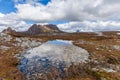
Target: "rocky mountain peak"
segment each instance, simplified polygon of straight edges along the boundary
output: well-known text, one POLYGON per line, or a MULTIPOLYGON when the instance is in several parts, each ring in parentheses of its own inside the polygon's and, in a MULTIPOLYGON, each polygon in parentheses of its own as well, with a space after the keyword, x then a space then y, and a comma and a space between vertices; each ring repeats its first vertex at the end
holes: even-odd
POLYGON ((30 34, 34 34, 47 33, 54 33, 63 32, 59 30, 57 26, 52 24, 42 25, 33 24, 28 30, 29 31, 25 31, 30 34))
POLYGON ((10 27, 9 27, 1 32, 8 34, 14 33, 17 32, 10 27))

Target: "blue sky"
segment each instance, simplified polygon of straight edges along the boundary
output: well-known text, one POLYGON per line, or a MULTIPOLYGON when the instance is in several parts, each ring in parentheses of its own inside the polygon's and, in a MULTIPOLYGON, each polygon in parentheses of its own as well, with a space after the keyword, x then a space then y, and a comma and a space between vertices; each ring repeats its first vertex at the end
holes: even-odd
MULTIPOLYGON (((16 2, 15 4, 14 0, 1 0, 0 3, 0 12, 6 14, 11 12, 15 12, 16 10, 15 6, 16 2)), ((37 2, 44 4, 45 5, 51 0, 40 0, 37 2)), ((21 2, 19 1, 17 4, 19 3, 23 3, 25 2, 21 2)), ((21 1, 25 1, 26 0, 21 0, 21 1)))
POLYGON ((20 30, 24 30, 27 29, 30 25, 35 23, 40 24, 48 23, 52 24, 56 24, 60 29, 67 31, 75 31, 79 29, 81 31, 91 31, 110 30, 120 30, 120 0, 0 0, 0 27, 1 31, 3 29, 11 26, 12 28, 20 30))
POLYGON ((11 0, 3 0, 1 1, 0 2, 0 12, 6 14, 12 12, 16 10, 14 7, 14 2, 11 0))

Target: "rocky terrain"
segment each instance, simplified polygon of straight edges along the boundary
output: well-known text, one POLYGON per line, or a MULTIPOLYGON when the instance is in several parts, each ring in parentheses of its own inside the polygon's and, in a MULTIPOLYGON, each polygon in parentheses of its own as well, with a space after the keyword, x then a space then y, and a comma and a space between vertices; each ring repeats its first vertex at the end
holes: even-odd
MULTIPOLYGON (((0 80, 31 80, 31 78, 28 78, 18 67, 21 61, 21 55, 25 53, 25 52, 38 47, 41 45, 42 46, 46 46, 43 43, 50 40, 60 39, 65 40, 70 40, 76 47, 80 47, 86 50, 89 54, 89 56, 85 62, 81 62, 78 58, 78 62, 77 64, 73 62, 68 66, 64 68, 64 75, 61 74, 61 70, 56 69, 56 67, 52 66, 51 66, 48 68, 52 71, 38 75, 37 74, 32 77, 32 80, 34 79, 35 80, 61 80, 120 80, 120 33, 119 31, 101 32, 85 32, 71 33, 67 33, 63 32, 60 30, 54 25, 32 25, 31 28, 26 31, 22 32, 17 32, 9 28, 0 33, 0 80), (47 79, 46 77, 47 75, 47 79)), ((66 51, 72 50, 74 55, 73 55, 75 59, 77 56, 72 47, 69 48, 65 48, 66 51)), ((56 56, 57 51, 55 51, 60 49, 58 48, 56 49, 54 49, 56 56)), ((65 51, 64 53, 63 47, 60 47, 63 51, 62 55, 64 55, 65 51)), ((48 48, 48 46, 53 46, 56 48, 54 45, 47 45, 48 48)), ((48 60, 47 61, 49 62, 46 63, 52 63, 48 60)), ((38 63, 42 64, 40 61, 38 63)), ((67 58, 71 60, 69 57, 67 58)), ((45 59, 41 59, 39 60, 43 60, 45 59)), ((38 53, 41 51, 37 50, 39 51, 38 53)))
POLYGON ((16 54, 21 53, 26 49, 37 46, 41 44, 41 39, 21 38, 14 37, 7 34, 1 33, 0 34, 0 42, 1 40, 0 45, 0 79, 2 80, 6 79, 4 80, 21 80, 23 79, 22 75, 23 76, 19 70, 18 72, 17 66, 19 61, 16 57, 15 58, 16 54))

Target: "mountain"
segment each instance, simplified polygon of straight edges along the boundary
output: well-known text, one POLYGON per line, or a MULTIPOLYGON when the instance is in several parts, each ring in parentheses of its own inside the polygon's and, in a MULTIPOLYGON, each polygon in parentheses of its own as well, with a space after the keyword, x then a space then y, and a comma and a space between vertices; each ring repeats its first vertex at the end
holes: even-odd
POLYGON ((58 33, 63 31, 59 30, 57 26, 52 24, 44 25, 40 25, 34 24, 28 29, 29 30, 24 33, 33 34, 47 33, 58 33))
POLYGON ((59 29, 56 25, 51 24, 43 25, 42 25, 33 24, 27 31, 20 32, 16 32, 16 31, 11 29, 10 27, 2 31, 5 33, 13 35, 25 35, 23 36, 28 35, 30 36, 31 35, 35 35, 46 34, 59 33, 64 32, 60 30, 59 29))
POLYGON ((13 31, 11 27, 9 27, 1 32, 4 32, 2 33, 11 34, 16 33, 16 31, 14 29, 13 31))

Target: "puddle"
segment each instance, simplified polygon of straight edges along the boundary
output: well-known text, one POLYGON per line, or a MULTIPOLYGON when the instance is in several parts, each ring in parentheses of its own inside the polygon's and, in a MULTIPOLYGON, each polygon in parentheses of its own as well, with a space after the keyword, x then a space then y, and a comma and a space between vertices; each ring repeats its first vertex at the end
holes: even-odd
POLYGON ((89 54, 86 50, 79 47, 73 45, 71 41, 59 40, 52 40, 54 41, 49 41, 45 43, 44 43, 40 46, 27 51, 26 54, 23 55, 23 59, 21 59, 21 61, 18 67, 19 67, 20 71, 24 73, 25 75, 31 79, 39 79, 37 75, 37 78, 35 78, 35 74, 36 75, 46 74, 51 72, 51 73, 55 71, 53 70, 59 71, 60 75, 66 76, 65 75, 65 68, 69 67, 72 63, 75 63, 86 62, 87 59, 88 61, 89 54))

